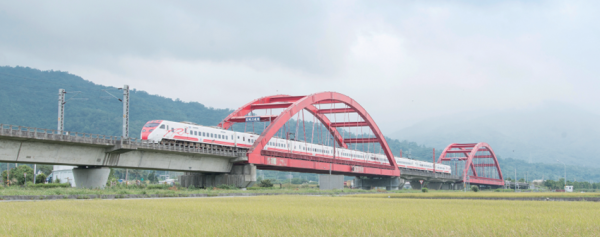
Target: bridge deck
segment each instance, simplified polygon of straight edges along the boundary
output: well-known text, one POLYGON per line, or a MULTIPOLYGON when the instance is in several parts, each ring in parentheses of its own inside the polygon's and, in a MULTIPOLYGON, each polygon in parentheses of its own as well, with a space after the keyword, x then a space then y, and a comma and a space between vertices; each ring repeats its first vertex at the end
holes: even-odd
POLYGON ((214 146, 194 147, 163 145, 132 138, 123 139, 119 137, 81 133, 59 132, 55 130, 6 125, 0 125, 0 162, 4 162, 71 165, 76 166, 97 166, 127 168, 166 170, 186 171, 216 173, 229 173, 234 161, 241 156, 245 156, 246 152, 242 150, 229 150, 214 146))
POLYGON ((244 150, 235 151, 205 147, 196 148, 192 147, 176 146, 159 144, 135 138, 120 138, 122 137, 72 132, 61 132, 56 130, 35 128, 0 124, 0 135, 3 139, 37 141, 49 143, 54 143, 80 145, 91 146, 105 147, 109 153, 121 153, 134 150, 150 150, 180 153, 193 153, 209 155, 225 156, 233 158, 247 155, 244 150))

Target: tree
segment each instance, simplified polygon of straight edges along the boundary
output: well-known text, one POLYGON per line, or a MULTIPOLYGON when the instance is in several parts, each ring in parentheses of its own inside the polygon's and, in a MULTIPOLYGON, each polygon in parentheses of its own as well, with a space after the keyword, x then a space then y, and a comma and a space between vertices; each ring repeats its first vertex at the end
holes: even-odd
POLYGON ((39 174, 36 177, 36 184, 41 183, 45 183, 47 176, 43 173, 39 174))
POLYGON ((150 183, 154 183, 158 182, 158 179, 156 175, 155 171, 153 171, 149 173, 147 177, 147 179, 150 183))
POLYGON ((273 183, 272 185, 271 180, 267 179, 263 180, 259 183, 260 188, 261 187, 273 187, 273 183))
MULTIPOLYGON (((14 179, 18 185, 23 185, 28 181, 33 182, 33 176, 34 172, 32 168, 27 165, 21 165, 17 167, 10 169, 10 175, 9 179, 12 181, 14 179), (26 175, 23 174, 25 173, 26 175)), ((2 176, 3 180, 7 180, 6 173, 6 171, 2 171, 2 176)), ((13 184, 12 182, 10 183, 13 184)))
MULTIPOLYGON (((37 165, 38 170, 39 170, 47 176, 51 174, 53 170, 53 166, 51 165, 37 165)), ((37 180, 36 181, 37 183, 37 180)))

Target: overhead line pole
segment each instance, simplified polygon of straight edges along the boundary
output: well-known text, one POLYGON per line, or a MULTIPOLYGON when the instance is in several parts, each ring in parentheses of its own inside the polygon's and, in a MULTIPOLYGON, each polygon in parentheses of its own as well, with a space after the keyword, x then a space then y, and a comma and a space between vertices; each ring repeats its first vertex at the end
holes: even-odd
POLYGON ((58 106, 58 123, 57 130, 60 134, 64 129, 64 111, 65 99, 65 95, 66 93, 64 89, 59 89, 58 106))
POLYGON ((123 89, 123 102, 122 100, 123 106, 123 129, 122 134, 123 138, 128 138, 129 136, 129 90, 129 86, 128 85, 124 85, 122 89, 123 89))

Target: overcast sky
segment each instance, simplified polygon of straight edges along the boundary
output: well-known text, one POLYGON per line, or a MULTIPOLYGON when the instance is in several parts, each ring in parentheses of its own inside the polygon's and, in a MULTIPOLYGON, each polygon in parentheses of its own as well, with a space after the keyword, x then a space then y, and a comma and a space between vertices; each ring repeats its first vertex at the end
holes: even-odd
POLYGON ((236 108, 256 98, 273 94, 303 95, 324 91, 336 91, 350 96, 363 105, 374 118, 385 133, 389 134, 424 119, 443 116, 463 116, 465 111, 491 111, 534 106, 545 101, 559 101, 578 105, 599 114, 600 59, 600 1, 407 1, 147 1, 0 1, 0 65, 25 66, 41 69, 67 71, 102 85, 117 86, 128 84, 133 88, 187 101, 196 101, 216 108, 236 108))

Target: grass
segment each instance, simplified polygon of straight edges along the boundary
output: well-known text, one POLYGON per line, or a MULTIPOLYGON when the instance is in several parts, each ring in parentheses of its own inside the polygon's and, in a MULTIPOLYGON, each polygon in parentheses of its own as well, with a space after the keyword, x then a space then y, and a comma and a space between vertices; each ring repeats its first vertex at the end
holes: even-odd
POLYGON ((519 193, 511 192, 513 193, 503 192, 441 192, 419 193, 401 193, 379 194, 364 194, 352 195, 355 197, 384 198, 458 198, 547 198, 570 198, 591 197, 598 198, 600 197, 600 193, 575 193, 553 192, 525 192, 519 193))
POLYGON ((270 193, 293 194, 307 193, 322 194, 334 194, 346 192, 361 193, 373 193, 378 191, 376 190, 345 189, 344 191, 338 190, 320 190, 316 188, 257 188, 250 190, 208 188, 210 189, 195 189, 179 188, 176 190, 170 190, 167 185, 163 188, 154 186, 150 186, 146 188, 141 188, 136 186, 107 188, 102 190, 94 189, 64 188, 38 188, 18 187, 13 186, 0 189, 0 197, 5 196, 19 196, 23 195, 30 196, 59 195, 126 195, 130 194, 145 195, 169 195, 174 196, 178 195, 201 194, 214 195, 230 193, 270 193))
POLYGON ((258 197, 176 199, 118 200, 69 200, 1 203, 0 236, 200 236, 391 236, 597 236, 600 231, 600 203, 588 202, 541 202, 519 201, 453 200, 438 200, 313 196, 262 196, 258 197))

